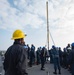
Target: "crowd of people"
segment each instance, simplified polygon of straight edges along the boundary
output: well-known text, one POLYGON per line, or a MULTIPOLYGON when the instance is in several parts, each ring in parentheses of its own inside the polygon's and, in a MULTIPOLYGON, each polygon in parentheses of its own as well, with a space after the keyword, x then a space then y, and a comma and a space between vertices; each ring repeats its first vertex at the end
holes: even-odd
POLYGON ((62 51, 61 47, 57 47, 53 46, 52 47, 49 51, 50 57, 50 63, 53 63, 54 65, 54 71, 55 69, 54 74, 57 74, 57 68, 59 70, 59 74, 61 74, 61 67, 62 67, 69 70, 71 73, 71 68, 67 65, 69 65, 69 57, 71 56, 69 56, 72 49, 71 48, 70 44, 68 44, 65 48, 64 47, 62 51))
POLYGON ((28 65, 29 67, 33 67, 31 66, 35 64, 36 65, 42 64, 41 65, 41 70, 44 70, 44 65, 46 61, 47 55, 47 49, 44 47, 38 47, 36 51, 36 49, 34 45, 32 44, 30 48, 29 45, 25 45, 27 46, 27 51, 26 49, 27 53, 28 65))
POLYGON ((72 60, 73 60, 73 56, 71 60, 71 55, 72 54, 71 51, 72 51, 72 47, 73 45, 68 44, 65 48, 63 48, 63 50, 61 49, 61 47, 57 47, 53 45, 52 48, 50 50, 47 50, 46 47, 38 47, 37 50, 35 50, 35 46, 32 44, 31 48, 28 46, 27 54, 28 53, 28 60, 30 61, 28 63, 29 66, 32 67, 32 65, 36 64, 37 65, 41 64, 41 70, 45 70, 44 66, 47 61, 49 57, 50 58, 50 64, 54 64, 54 72, 52 73, 57 74, 57 69, 59 74, 61 74, 61 67, 68 70, 70 73, 72 73, 71 65, 73 64, 70 61, 74 62, 72 60), (32 47, 34 47, 33 49, 32 47), (71 53, 71 54, 70 54, 71 53))
POLYGON ((64 69, 68 69, 68 71, 70 71, 72 75, 74 75, 74 70, 73 72, 74 68, 74 43, 70 44, 72 45, 68 44, 62 51, 61 47, 56 47, 54 44, 50 50, 46 50, 48 49, 44 46, 42 47, 38 47, 36 51, 36 48, 33 43, 31 46, 31 47, 27 44, 26 46, 24 39, 26 36, 21 30, 16 30, 13 34, 12 38, 14 41, 13 45, 8 48, 5 54, 5 57, 3 65, 4 66, 5 74, 6 75, 28 75, 27 70, 27 63, 29 67, 32 67, 33 65, 37 65, 41 64, 41 68, 40 69, 44 71, 45 69, 45 65, 48 60, 49 57, 50 59, 50 64, 54 64, 54 72, 52 73, 57 74, 57 70, 60 75, 61 73, 61 67, 66 68, 64 69))

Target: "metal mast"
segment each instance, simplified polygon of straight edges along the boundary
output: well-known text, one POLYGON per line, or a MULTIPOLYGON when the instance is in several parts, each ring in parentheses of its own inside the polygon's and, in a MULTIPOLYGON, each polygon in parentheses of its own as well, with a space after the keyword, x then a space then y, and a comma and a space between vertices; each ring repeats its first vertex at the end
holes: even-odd
POLYGON ((49 24, 48 17, 49 19, 48 14, 48 0, 46 3, 46 8, 47 20, 47 43, 48 45, 47 46, 49 51, 49 24))

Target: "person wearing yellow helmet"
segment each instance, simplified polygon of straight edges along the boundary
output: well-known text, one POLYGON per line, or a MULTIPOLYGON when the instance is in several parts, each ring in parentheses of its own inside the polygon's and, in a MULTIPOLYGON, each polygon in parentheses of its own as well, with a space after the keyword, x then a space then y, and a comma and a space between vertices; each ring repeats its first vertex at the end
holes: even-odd
POLYGON ((15 30, 13 34, 13 37, 10 39, 16 39, 25 38, 26 37, 26 33, 25 35, 21 30, 15 30))
POLYGON ((24 42, 24 38, 27 36, 20 30, 15 30, 12 36, 12 38, 14 41, 13 45, 10 46, 7 50, 5 54, 5 57, 3 65, 4 66, 5 74, 6 75, 28 75, 26 68, 27 64, 27 54, 25 49, 22 44, 24 42))

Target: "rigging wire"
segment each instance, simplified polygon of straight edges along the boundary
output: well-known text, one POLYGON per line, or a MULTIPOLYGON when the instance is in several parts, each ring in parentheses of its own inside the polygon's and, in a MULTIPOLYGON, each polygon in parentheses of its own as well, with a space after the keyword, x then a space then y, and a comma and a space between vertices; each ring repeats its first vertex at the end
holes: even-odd
POLYGON ((52 41, 55 47, 55 43, 51 34, 50 30, 49 29, 50 36, 52 41))
MULTIPOLYGON (((49 30, 49 34, 51 39, 54 46, 56 46, 55 42, 50 31, 49 30)), ((45 46, 47 46, 47 42, 49 41, 46 40, 45 46)))

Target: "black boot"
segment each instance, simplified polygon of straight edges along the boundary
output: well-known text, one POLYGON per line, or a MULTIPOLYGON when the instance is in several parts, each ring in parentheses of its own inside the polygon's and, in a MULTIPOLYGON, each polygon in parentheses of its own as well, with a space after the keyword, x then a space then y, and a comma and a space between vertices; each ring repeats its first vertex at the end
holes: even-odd
POLYGON ((28 75, 28 73, 25 73, 25 75, 28 75))
POLYGON ((53 72, 53 74, 57 74, 57 72, 53 72))
POLYGON ((40 69, 44 71, 46 69, 42 68, 40 69))
POLYGON ((59 74, 61 74, 61 71, 59 69, 59 74))
POLYGON ((56 69, 54 73, 53 71, 53 74, 57 74, 56 69))

